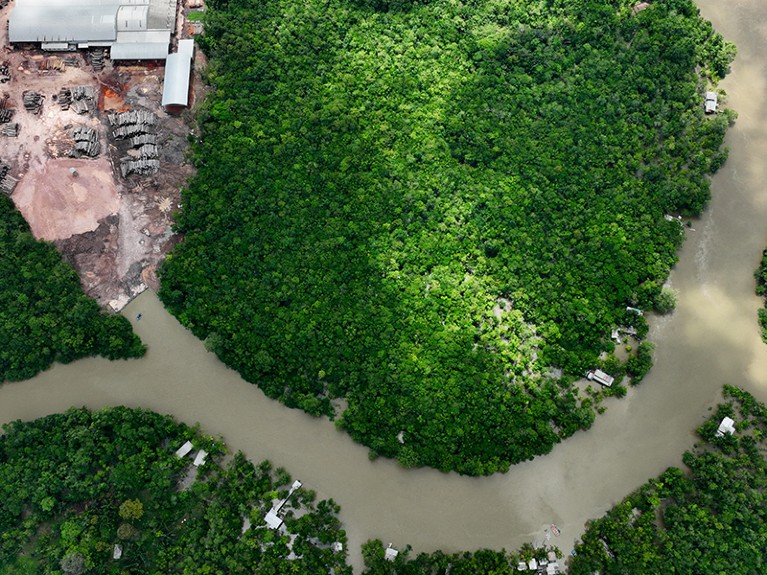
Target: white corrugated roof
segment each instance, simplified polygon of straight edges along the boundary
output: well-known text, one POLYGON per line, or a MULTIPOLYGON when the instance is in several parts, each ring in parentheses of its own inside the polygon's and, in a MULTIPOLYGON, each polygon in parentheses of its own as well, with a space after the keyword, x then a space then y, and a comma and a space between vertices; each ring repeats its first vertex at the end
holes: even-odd
POLYGON ((174 29, 176 22, 176 10, 177 4, 176 0, 145 0, 149 5, 148 23, 150 29, 174 29))
MULTIPOLYGON (((175 27, 176 15, 176 0, 18 0, 9 17, 9 42, 59 42, 84 43, 115 42, 117 30, 125 31, 166 32, 168 36, 175 27)), ((129 40, 135 42, 151 42, 155 40, 129 40)))
POLYGON ((121 31, 131 31, 146 30, 148 17, 149 5, 123 5, 118 9, 117 16, 117 29, 121 31))
POLYGON ((29 1, 25 2, 18 1, 9 18, 9 42, 70 42, 113 41, 116 37, 116 17, 118 6, 115 2, 100 4, 83 5, 73 4, 67 5, 29 1))
POLYGON ((183 39, 178 41, 177 53, 182 56, 191 59, 193 58, 194 50, 194 41, 191 39, 183 39))
POLYGON ((176 457, 182 458, 186 455, 193 449, 193 445, 190 441, 186 441, 175 453, 176 457))
POLYGON ((163 90, 162 107, 172 105, 188 106, 188 100, 189 84, 193 51, 193 40, 180 40, 179 45, 178 52, 167 56, 163 90))
POLYGON ((117 61, 122 60, 164 60, 168 54, 168 43, 145 43, 141 42, 119 43, 112 44, 110 51, 110 58, 117 61))
POLYGON ((205 450, 200 450, 196 456, 193 462, 194 467, 195 466, 199 466, 205 463, 208 454, 205 450))

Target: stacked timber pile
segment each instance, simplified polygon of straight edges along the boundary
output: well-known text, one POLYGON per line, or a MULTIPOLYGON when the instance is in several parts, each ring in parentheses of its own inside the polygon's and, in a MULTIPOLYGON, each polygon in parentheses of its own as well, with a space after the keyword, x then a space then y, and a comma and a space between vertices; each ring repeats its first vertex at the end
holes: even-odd
POLYGON ((10 166, 4 162, 0 161, 0 191, 8 195, 12 193, 15 186, 18 180, 17 180, 9 175, 10 170, 10 166))
POLYGON ((131 174, 150 175, 157 173, 159 170, 160 165, 159 160, 148 158, 135 158, 130 156, 121 159, 121 163, 120 165, 122 176, 126 177, 131 174))
POLYGON ((105 63, 105 50, 94 50, 89 52, 90 62, 95 71, 100 71, 104 69, 105 63))
POLYGON ((132 149, 127 156, 120 159, 121 176, 126 177, 131 174, 148 175, 156 173, 159 169, 157 136, 154 132, 157 122, 157 117, 152 113, 146 110, 132 110, 127 112, 110 114, 108 120, 113 130, 113 137, 118 140, 127 139, 132 149))
POLYGON ((0 101, 0 124, 5 124, 9 123, 15 114, 15 110, 9 107, 9 95, 6 93, 0 101))
POLYGON ((146 158, 151 158, 155 159, 159 157, 158 148, 155 144, 145 144, 137 148, 137 150, 139 157, 146 158))
POLYGON ((5 83, 11 81, 10 68, 7 61, 0 63, 0 83, 5 83))
POLYGON ((18 123, 5 123, 0 128, 0 135, 8 137, 18 137, 20 127, 18 123))
POLYGON ((76 86, 71 89, 72 102, 72 106, 75 112, 82 115, 90 112, 93 106, 95 106, 95 92, 93 87, 89 86, 76 86))
POLYGON ((61 88, 57 95, 54 96, 54 98, 62 110, 67 110, 70 108, 72 101, 72 91, 68 88, 61 88))
POLYGON ((35 114, 39 114, 42 108, 44 96, 38 92, 30 91, 24 91, 22 97, 24 106, 26 110, 35 114))
POLYGON ((146 144, 157 144, 157 135, 153 133, 143 133, 138 135, 133 136, 129 139, 129 143, 132 148, 137 148, 142 146, 146 144))
POLYGON ((79 157, 83 156, 94 157, 98 156, 100 152, 100 145, 97 130, 86 126, 77 126, 72 132, 72 136, 75 142, 74 147, 70 155, 74 157, 79 157))
POLYGON ((62 110, 68 110, 71 106, 75 112, 82 115, 91 111, 95 105, 95 92, 93 88, 89 86, 76 86, 71 88, 61 88, 55 98, 62 110))
POLYGON ((51 70, 56 71, 62 71, 64 68, 64 63, 61 58, 56 56, 52 56, 43 59, 39 64, 39 69, 43 71, 47 71, 51 70))
POLYGON ((125 112, 108 114, 108 119, 111 126, 119 127, 134 124, 145 128, 143 132, 148 133, 150 128, 153 128, 157 123, 157 118, 153 113, 147 110, 133 110, 125 112))
POLYGON ((76 57, 72 56, 68 56, 70 57, 66 57, 62 58, 62 61, 65 66, 70 67, 79 67, 79 61, 76 57))

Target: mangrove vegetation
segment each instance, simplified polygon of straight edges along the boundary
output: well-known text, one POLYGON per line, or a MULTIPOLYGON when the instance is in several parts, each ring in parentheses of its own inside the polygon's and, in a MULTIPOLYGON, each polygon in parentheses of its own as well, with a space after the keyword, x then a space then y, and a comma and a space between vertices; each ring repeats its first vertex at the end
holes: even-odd
POLYGON ((627 0, 471 0, 210 0, 200 45, 210 59, 205 74, 212 90, 199 116, 200 133, 193 145, 198 173, 185 191, 176 229, 185 236, 161 269, 161 297, 168 308, 226 363, 274 398, 315 415, 328 415, 375 456, 395 457, 405 466, 426 465, 473 475, 490 474, 549 451, 559 440, 590 426, 595 414, 591 398, 582 399, 571 381, 593 367, 641 379, 651 364, 651 346, 625 366, 612 355, 611 327, 647 332, 643 310, 669 311, 673 295, 662 289, 685 233, 679 217, 701 213, 709 197, 708 176, 725 162, 724 134, 734 115, 728 110, 705 116, 702 94, 726 74, 735 50, 704 20, 691 0, 659 0, 636 14, 627 0))
POLYGON ((731 386, 724 387, 726 401, 698 431, 702 441, 682 457, 686 469, 670 468, 659 477, 648 482, 613 508, 602 518, 591 522, 576 550, 569 572, 573 575, 664 575, 670 573, 726 573, 734 575, 748 575, 765 572, 767 561, 765 546, 767 539, 767 408, 746 392, 731 386), (717 434, 720 423, 726 417, 733 419, 735 432, 717 434))
POLYGON ((84 294, 75 270, 63 260, 52 244, 34 239, 27 223, 8 197, 0 195, 0 326, 0 382, 27 379, 48 368, 55 361, 66 363, 86 356, 99 355, 112 359, 141 357, 144 353, 144 346, 133 332, 128 320, 120 315, 102 312, 96 302, 84 294))
POLYGON ((239 452, 224 461, 225 445, 197 430, 150 411, 120 407, 94 412, 78 408, 30 422, 18 421, 4 426, 0 441, 0 572, 7 575, 92 575, 248 573, 262 575, 318 575, 325 573, 352 575, 346 560, 346 537, 337 515, 339 508, 332 500, 315 501, 315 494, 304 486, 290 493, 291 479, 285 469, 275 469, 266 461, 254 465, 239 452), (265 526, 264 517, 277 501, 287 500, 279 515, 284 524, 274 529, 265 526), (195 449, 181 458, 174 451, 189 440, 195 449), (209 453, 200 466, 194 466, 201 449, 209 453))

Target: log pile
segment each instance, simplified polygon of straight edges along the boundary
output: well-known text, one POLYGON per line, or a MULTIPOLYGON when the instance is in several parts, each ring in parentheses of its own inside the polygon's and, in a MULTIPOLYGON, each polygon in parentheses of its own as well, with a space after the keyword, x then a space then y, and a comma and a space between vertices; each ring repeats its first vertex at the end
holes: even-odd
POLYGON ((145 133, 146 127, 136 124, 126 124, 126 125, 115 127, 113 130, 113 134, 114 138, 119 140, 124 139, 128 137, 140 135, 145 133))
POLYGON ((7 123, 2 125, 0 129, 0 135, 8 137, 17 137, 19 132, 20 127, 18 123, 7 123))
POLYGON ((5 124, 11 121, 14 115, 15 111, 14 109, 8 107, 9 95, 5 94, 0 102, 0 124, 5 124))
POLYGON ((131 174, 150 175, 157 173, 159 171, 160 163, 158 159, 125 157, 121 159, 121 163, 120 166, 122 175, 124 178, 131 174))
POLYGON ((147 110, 130 110, 130 111, 118 113, 113 113, 108 115, 108 120, 111 126, 118 127, 133 124, 144 126, 148 128, 157 125, 157 118, 153 113, 147 110))
POLYGON ((2 62, 0 65, 0 83, 5 83, 11 81, 10 68, 8 62, 2 62))
POLYGON ((72 136, 75 142, 74 147, 70 155, 74 157, 79 157, 83 156, 94 157, 98 156, 100 152, 100 145, 97 130, 86 126, 77 126, 72 132, 72 136))
POLYGON ((94 50, 89 52, 90 62, 95 71, 99 72, 104 69, 105 63, 105 54, 104 50, 94 50))
POLYGON ((95 98, 94 89, 89 86, 76 86, 71 89, 72 99, 72 106, 75 112, 81 115, 84 114, 89 113, 95 104, 95 98))
POLYGON ((70 108, 72 101, 72 94, 70 88, 61 88, 57 95, 54 98, 62 110, 67 110, 70 108))
POLYGON ((137 149, 140 157, 145 158, 158 158, 159 156, 158 149, 157 145, 153 144, 144 144, 137 149))
POLYGON ((130 146, 134 148, 142 146, 146 144, 157 144, 157 135, 153 133, 143 133, 138 135, 132 136, 129 140, 130 146))
POLYGON ((71 106, 75 112, 82 115, 90 112, 94 104, 95 97, 93 88, 87 86, 76 86, 72 88, 61 88, 56 97, 58 103, 62 110, 68 110, 71 106))
POLYGON ((127 138, 131 148, 137 149, 129 155, 120 159, 121 176, 126 177, 131 174, 148 175, 156 173, 159 169, 159 153, 157 145, 157 136, 154 132, 157 122, 157 117, 152 113, 146 110, 133 110, 125 112, 109 114, 108 118, 114 138, 119 140, 127 138))
POLYGON ((43 104, 44 96, 38 92, 30 91, 24 91, 22 96, 24 108, 31 113, 38 114, 41 112, 43 104))
POLYGON ((10 170, 10 166, 4 162, 0 161, 0 191, 8 195, 12 193, 18 180, 17 180, 9 175, 10 170))

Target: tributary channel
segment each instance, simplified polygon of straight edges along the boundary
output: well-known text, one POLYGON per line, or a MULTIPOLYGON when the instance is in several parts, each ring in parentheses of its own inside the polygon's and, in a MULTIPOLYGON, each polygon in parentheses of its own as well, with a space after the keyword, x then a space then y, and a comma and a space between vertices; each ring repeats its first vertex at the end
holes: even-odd
POLYGON ((741 115, 726 139, 732 153, 725 167, 713 178, 713 198, 707 213, 693 225, 670 281, 680 293, 678 309, 670 316, 654 320, 650 338, 658 344, 654 369, 641 385, 621 400, 612 400, 589 432, 580 433, 555 448, 551 454, 514 467, 506 474, 483 478, 468 478, 427 469, 405 470, 389 460, 369 461, 366 449, 354 443, 325 419, 317 420, 275 403, 223 365, 165 311, 152 293, 144 293, 124 310, 150 351, 143 360, 120 362, 92 359, 56 366, 31 381, 0 385, 0 422, 34 418, 82 405, 94 408, 113 405, 141 406, 169 414, 188 423, 200 422, 206 432, 223 436, 230 446, 257 460, 266 458, 287 469, 322 497, 332 497, 342 505, 342 518, 349 534, 352 563, 360 567, 359 544, 374 536, 399 546, 409 543, 418 551, 513 548, 543 536, 543 528, 556 523, 562 534, 550 540, 568 553, 588 519, 598 516, 647 479, 680 462, 682 453, 695 442, 694 430, 719 399, 722 383, 735 383, 767 401, 767 347, 760 340, 755 314, 760 302, 754 294, 753 273, 767 239, 767 7, 763 0, 700 0, 701 11, 727 39, 738 44, 739 55, 724 86, 729 95, 727 103, 741 115))

